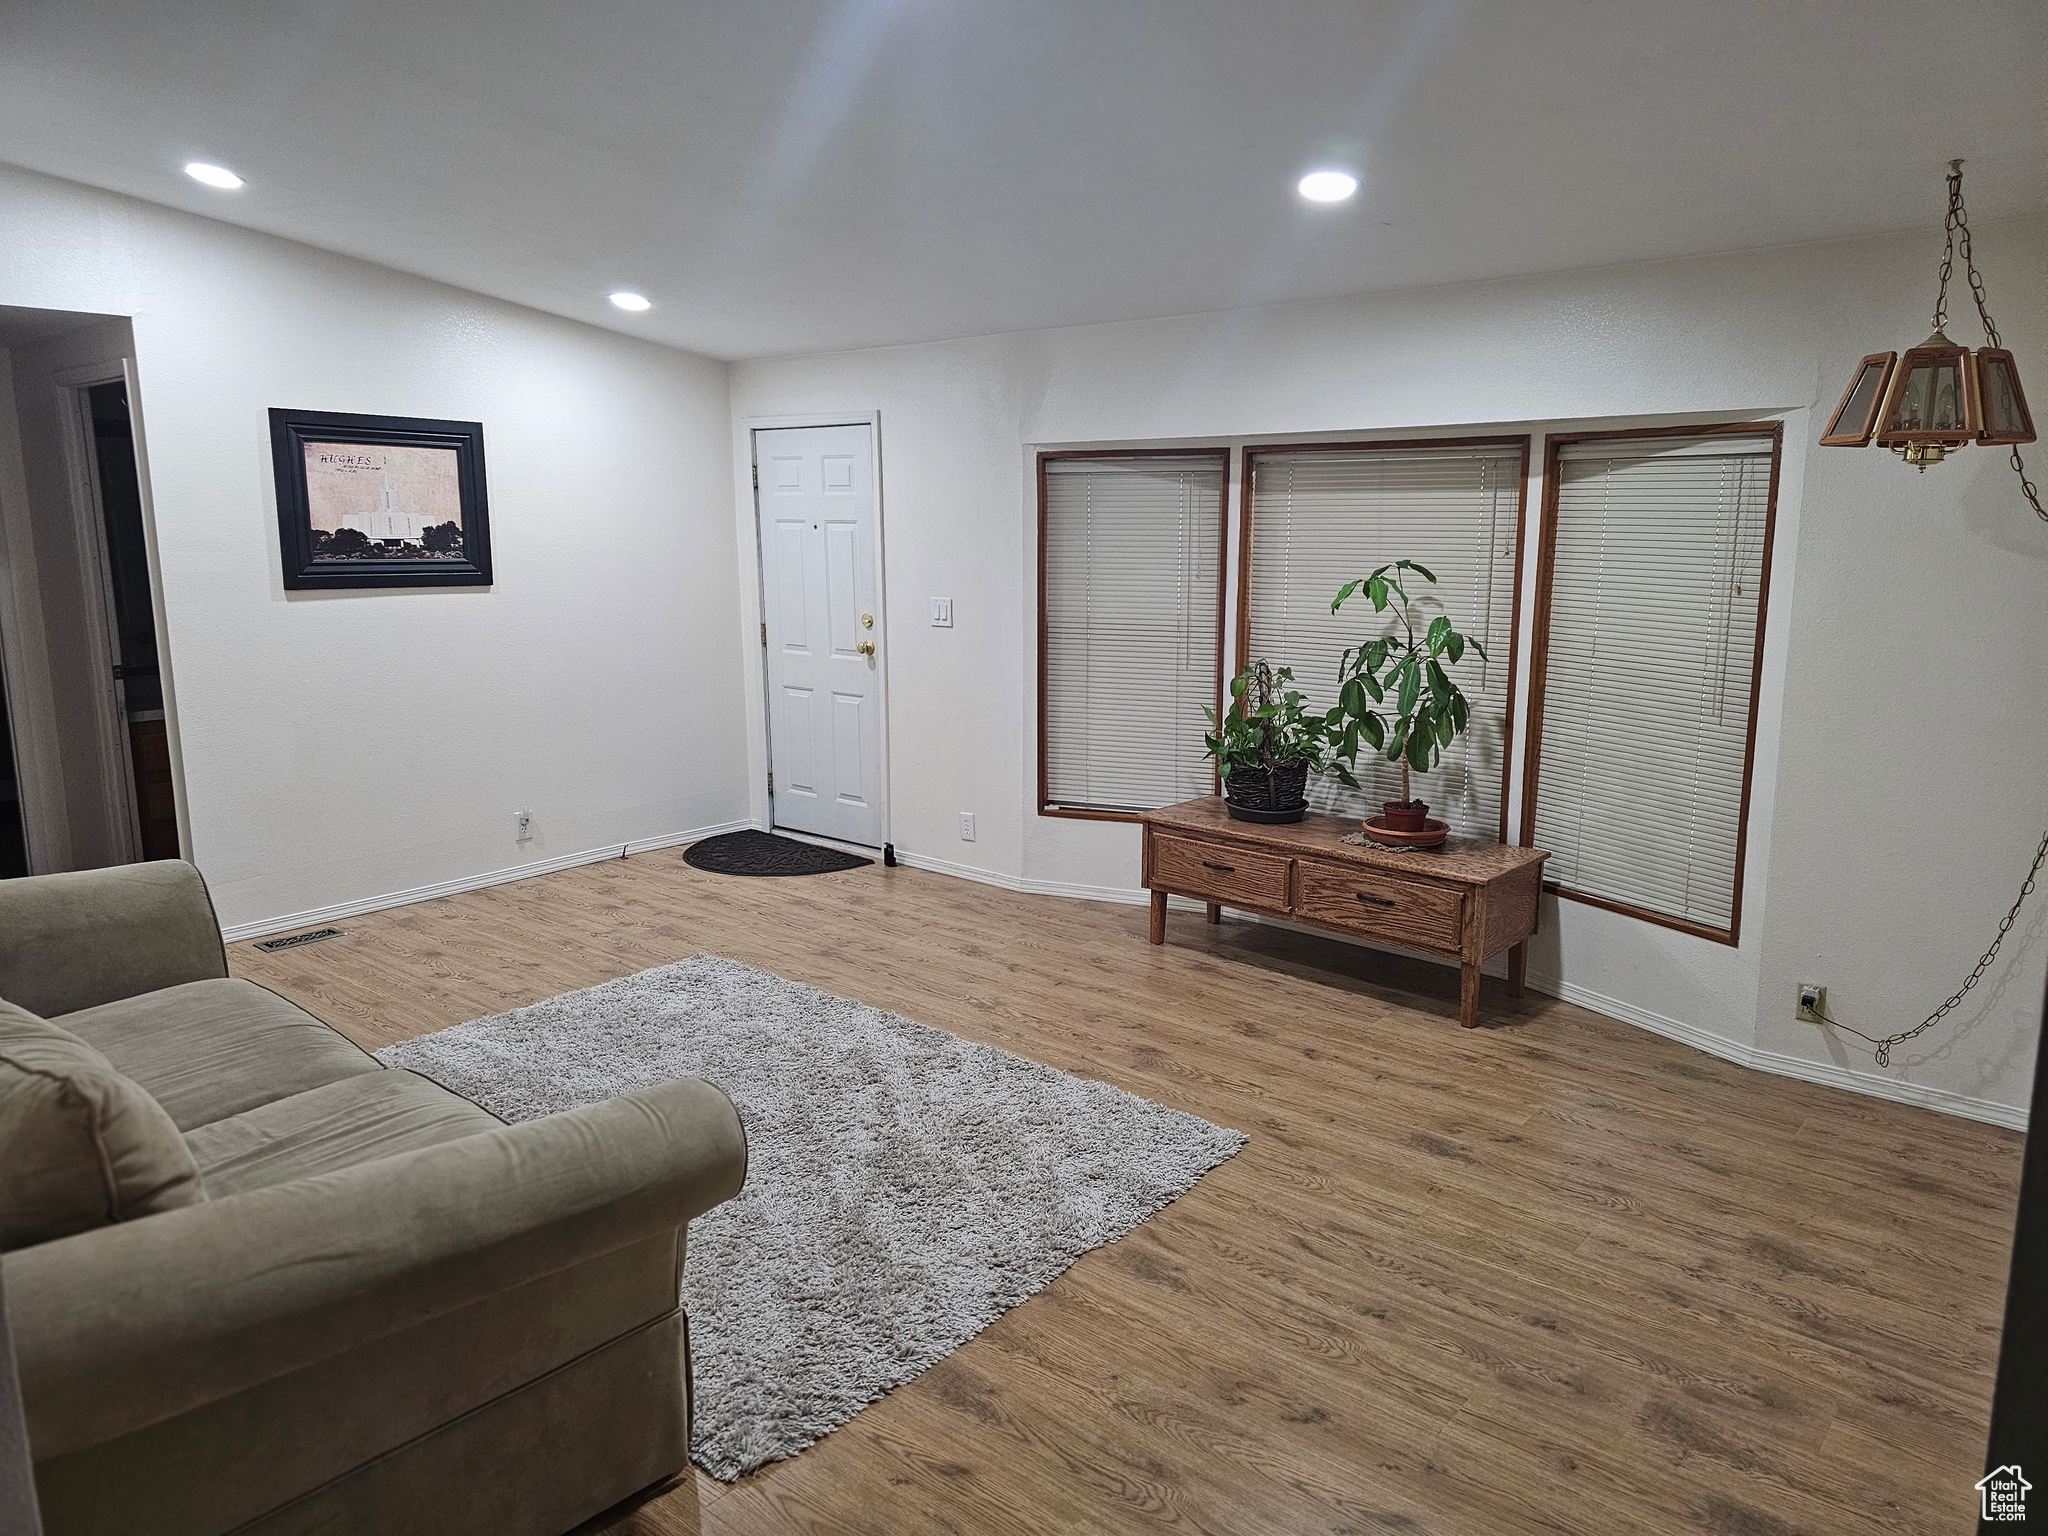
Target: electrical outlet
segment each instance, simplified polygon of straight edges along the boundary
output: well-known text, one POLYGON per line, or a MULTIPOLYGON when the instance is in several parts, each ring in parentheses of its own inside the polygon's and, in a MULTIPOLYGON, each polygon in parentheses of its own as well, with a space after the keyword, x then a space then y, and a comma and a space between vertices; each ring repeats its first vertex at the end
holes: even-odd
POLYGON ((975 840, 976 835, 975 826, 975 814, 970 812, 960 812, 960 835, 962 840, 971 842, 975 840))
POLYGON ((1798 987, 1798 997, 1796 1017, 1800 1022, 1825 1023, 1826 999, 1826 988, 1820 984, 1800 983, 1798 987))
POLYGON ((532 819, 531 813, 526 811, 515 811, 514 816, 517 841, 526 841, 531 839, 532 835, 531 823, 532 819))
POLYGON ((931 626, 936 627, 953 627, 953 601, 949 598, 935 598, 931 598, 931 626))

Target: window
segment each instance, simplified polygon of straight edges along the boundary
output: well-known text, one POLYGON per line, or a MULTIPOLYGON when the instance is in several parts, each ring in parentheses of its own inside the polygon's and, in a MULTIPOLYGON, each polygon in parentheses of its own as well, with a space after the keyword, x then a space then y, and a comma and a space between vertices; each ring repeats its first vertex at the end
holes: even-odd
MULTIPOLYGON (((1446 751, 1438 768, 1416 778, 1417 792, 1456 833, 1490 839, 1505 837, 1505 765, 1509 739, 1521 524, 1529 440, 1519 438, 1319 446, 1248 450, 1247 546, 1241 591, 1240 662, 1261 658, 1293 669, 1296 685, 1319 707, 1334 705, 1336 668, 1342 651, 1393 627, 1359 598, 1333 616, 1329 604, 1343 583, 1400 558, 1419 561, 1439 579, 1416 594, 1422 614, 1442 614, 1485 647, 1486 658, 1469 653, 1453 674, 1473 705, 1472 727, 1446 751)), ((1326 775, 1311 788, 1313 806, 1352 815, 1376 814, 1382 801, 1399 798, 1399 768, 1362 749, 1354 770, 1366 792, 1352 793, 1326 775)))
POLYGON ((1221 570, 1227 452, 1186 452, 1040 456, 1040 804, 1046 813, 1123 816, 1214 792, 1213 768, 1204 754, 1205 709, 1220 702, 1221 570))
POLYGON ((1531 688, 1532 723, 1525 776, 1523 841, 1552 851, 1545 875, 1559 893, 1733 944, 1737 936, 1748 796, 1781 429, 1773 423, 1655 435, 1628 433, 1551 439, 1531 688))

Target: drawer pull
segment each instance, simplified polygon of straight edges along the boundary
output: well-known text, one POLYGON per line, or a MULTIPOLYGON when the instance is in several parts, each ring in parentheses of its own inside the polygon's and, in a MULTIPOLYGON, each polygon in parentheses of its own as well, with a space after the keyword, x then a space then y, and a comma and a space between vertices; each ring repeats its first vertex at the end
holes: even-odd
POLYGON ((1375 896, 1362 892, 1355 893, 1359 901, 1385 907, 1393 907, 1399 904, 1395 900, 1375 896))
POLYGON ((1226 873, 1236 873, 1235 866, 1207 861, 1202 861, 1204 868, 1226 873))

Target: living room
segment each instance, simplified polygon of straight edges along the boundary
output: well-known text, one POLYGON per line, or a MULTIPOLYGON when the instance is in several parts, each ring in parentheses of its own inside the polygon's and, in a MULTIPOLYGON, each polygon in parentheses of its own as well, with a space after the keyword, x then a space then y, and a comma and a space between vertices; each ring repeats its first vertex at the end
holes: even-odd
POLYGON ((1964 5, 1925 52, 1904 7, 1292 5, 1260 12, 830 6, 585 13, 368 4, 315 15, 112 5, 26 8, 0 45, 0 631, 20 877, 0 882, 8 1147, 24 1169, 61 1059, 126 1108, 164 1173, 113 1217, 54 1217, 29 1173, 8 1185, 7 1307, 43 1530, 1272 1530, 1820 1531, 1952 1529, 2040 1422, 1999 1364, 2048 967, 2040 868, 2044 520, 2021 380, 2040 398, 2048 321, 2048 26, 2027 6, 1964 5), (1283 758, 1316 771, 1261 820, 1277 738, 1249 715, 1262 661, 1305 697, 1283 758), (1954 420, 1911 422, 1913 380, 1955 378, 1954 420))

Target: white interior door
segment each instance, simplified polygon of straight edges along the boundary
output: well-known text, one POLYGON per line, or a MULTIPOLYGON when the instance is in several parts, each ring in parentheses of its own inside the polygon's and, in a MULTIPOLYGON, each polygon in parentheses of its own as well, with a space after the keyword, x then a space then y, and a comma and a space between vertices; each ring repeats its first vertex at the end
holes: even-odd
POLYGON ((881 626, 876 587, 876 505, 871 431, 862 425, 757 430, 755 437, 770 723, 771 802, 773 825, 868 846, 882 844, 882 727, 879 704, 881 626))

